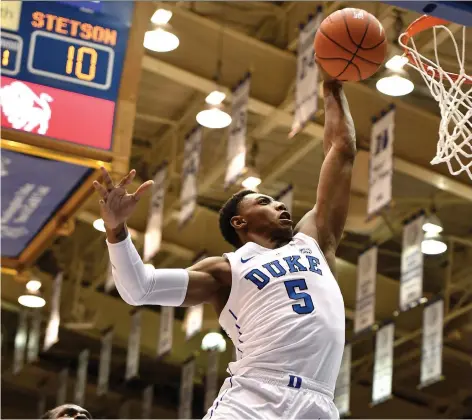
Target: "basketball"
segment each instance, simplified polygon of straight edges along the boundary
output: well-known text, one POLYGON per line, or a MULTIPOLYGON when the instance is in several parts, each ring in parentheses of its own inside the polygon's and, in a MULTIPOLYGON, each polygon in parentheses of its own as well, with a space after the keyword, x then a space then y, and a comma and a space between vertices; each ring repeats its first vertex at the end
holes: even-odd
POLYGON ((343 81, 359 81, 370 77, 378 70, 385 58, 387 50, 387 40, 383 26, 373 15, 361 9, 345 8, 331 14, 323 20, 316 34, 314 42, 314 49, 318 62, 331 77, 343 81))

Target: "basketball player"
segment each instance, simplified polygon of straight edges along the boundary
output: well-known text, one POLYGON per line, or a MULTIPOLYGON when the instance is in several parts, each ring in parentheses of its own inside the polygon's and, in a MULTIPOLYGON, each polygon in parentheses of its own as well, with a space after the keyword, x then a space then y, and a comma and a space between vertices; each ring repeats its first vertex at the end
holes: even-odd
POLYGON ((85 409, 79 406, 72 404, 64 404, 47 411, 40 419, 93 419, 89 412, 85 409))
POLYGON ((325 157, 320 173, 316 206, 305 215, 295 228, 284 204, 266 195, 246 190, 233 195, 220 211, 220 228, 224 238, 237 249, 220 257, 207 258, 186 269, 155 269, 150 265, 144 265, 130 238, 125 223, 146 190, 153 184, 148 180, 130 195, 125 189, 136 175, 134 169, 115 186, 107 172, 103 168, 104 186, 95 181, 94 186, 101 196, 100 206, 107 233, 107 242, 116 286, 122 298, 131 305, 191 306, 204 302, 212 304, 219 315, 220 323, 236 347, 237 360, 228 366, 229 377, 223 385, 219 395, 204 417, 214 419, 259 418, 290 418, 331 419, 339 416, 333 401, 333 394, 344 348, 345 332, 345 319, 343 298, 335 278, 335 252, 341 238, 348 211, 352 168, 356 151, 354 126, 341 83, 325 78, 323 91, 325 110, 324 145, 325 157))

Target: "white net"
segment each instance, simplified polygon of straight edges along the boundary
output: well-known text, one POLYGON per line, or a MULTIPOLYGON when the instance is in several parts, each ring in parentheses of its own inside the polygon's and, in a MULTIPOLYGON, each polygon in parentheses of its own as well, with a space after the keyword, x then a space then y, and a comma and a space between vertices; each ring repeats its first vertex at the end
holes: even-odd
MULTIPOLYGON (((441 118, 436 157, 432 160, 431 164, 447 163, 450 173, 456 175, 466 172, 472 180, 472 77, 466 74, 465 63, 466 27, 462 27, 462 45, 460 49, 452 31, 444 25, 432 27, 434 47, 434 57, 427 58, 419 52, 413 38, 409 38, 408 45, 403 44, 401 36, 399 42, 410 54, 413 63, 407 63, 412 67, 418 70, 428 87, 433 97, 439 103, 441 118), (447 72, 442 67, 438 52, 438 44, 444 45, 447 38, 451 39, 457 60, 457 74, 447 72)), ((450 59, 444 64, 450 65, 450 59)), ((452 47, 448 50, 452 52, 452 47)))

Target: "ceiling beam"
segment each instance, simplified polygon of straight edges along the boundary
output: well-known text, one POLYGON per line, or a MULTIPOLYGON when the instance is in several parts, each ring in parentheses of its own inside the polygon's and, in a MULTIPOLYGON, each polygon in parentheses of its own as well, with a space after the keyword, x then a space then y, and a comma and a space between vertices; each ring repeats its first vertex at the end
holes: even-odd
MULTIPOLYGON (((394 156, 394 166, 397 171, 412 177, 449 193, 463 198, 472 202, 472 187, 455 180, 451 177, 442 175, 432 170, 404 160, 394 156)), ((143 70, 158 74, 176 82, 204 93, 210 92, 214 87, 213 81, 200 76, 153 57, 145 56, 142 62, 142 66, 143 70)), ((249 98, 248 106, 249 111, 265 117, 272 115, 277 115, 277 121, 278 125, 290 128, 292 124, 293 116, 286 111, 277 108, 254 98, 249 98)), ((324 131, 323 126, 317 123, 309 122, 304 129, 304 133, 311 135, 314 139, 321 139, 324 131)), ((214 172, 212 179, 217 180, 223 174, 226 167, 226 162, 222 162, 214 172)), ((320 141, 313 141, 306 145, 306 152, 315 147, 320 141)), ((232 96, 230 89, 222 87, 229 101, 232 96)), ((368 152, 360 150, 358 154, 368 154, 368 152)), ((288 158, 287 153, 283 152, 282 154, 286 160, 288 158)), ((293 158, 293 165, 299 160, 293 158)), ((292 154, 295 147, 291 147, 292 154)), ((352 84, 355 86, 360 84, 352 84)))

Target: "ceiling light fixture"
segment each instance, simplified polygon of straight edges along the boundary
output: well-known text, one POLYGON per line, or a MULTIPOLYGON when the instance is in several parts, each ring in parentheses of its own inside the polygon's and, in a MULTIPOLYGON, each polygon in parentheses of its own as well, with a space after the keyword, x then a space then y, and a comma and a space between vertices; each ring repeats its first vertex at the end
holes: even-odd
POLYGON ((401 69, 397 70, 392 70, 388 69, 383 77, 376 82, 376 86, 377 90, 386 95, 393 96, 403 96, 408 94, 412 92, 414 88, 414 83, 410 80, 406 71, 401 69))
POLYGON ((45 299, 41 295, 40 289, 41 287, 41 282, 37 280, 30 280, 26 285, 26 292, 18 297, 18 302, 23 306, 31 308, 39 308, 44 307, 46 303, 45 299))
POLYGON ((423 254, 430 255, 436 255, 444 253, 447 249, 447 244, 442 240, 440 235, 436 233, 432 233, 426 232, 423 240, 421 244, 421 249, 423 254))
POLYGON ((438 216, 433 212, 427 216, 422 227, 423 231, 432 234, 438 234, 442 232, 443 231, 443 227, 441 222, 438 216))
POLYGON ((197 122, 201 125, 208 128, 215 129, 225 128, 231 124, 232 120, 231 116, 227 113, 221 109, 223 107, 222 103, 226 96, 224 93, 217 90, 213 90, 206 98, 205 101, 209 106, 205 109, 199 112, 196 117, 197 122))
POLYGON ((152 24, 156 26, 153 29, 146 32, 144 38, 143 46, 147 49, 156 52, 168 52, 176 49, 180 43, 179 39, 175 34, 171 32, 171 27, 168 23, 172 16, 172 12, 165 9, 157 9, 154 13, 151 19, 152 24))
POLYGON ((215 350, 219 352, 224 352, 226 349, 226 341, 221 333, 215 332, 210 332, 203 337, 201 345, 201 349, 205 351, 215 350))

